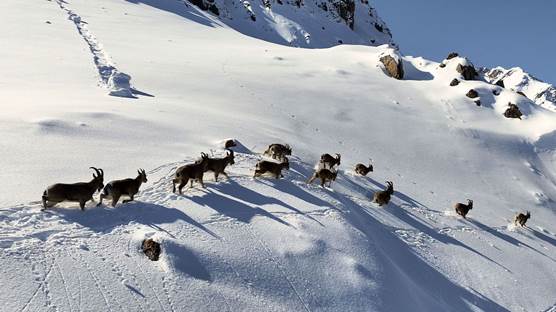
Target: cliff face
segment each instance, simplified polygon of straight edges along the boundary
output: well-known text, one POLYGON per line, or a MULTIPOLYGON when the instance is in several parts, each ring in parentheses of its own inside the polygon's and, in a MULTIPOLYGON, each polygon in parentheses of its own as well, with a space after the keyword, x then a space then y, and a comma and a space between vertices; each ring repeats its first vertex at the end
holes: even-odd
POLYGON ((497 67, 492 69, 484 69, 482 70, 485 80, 490 83, 502 85, 506 88, 521 93, 534 102, 542 107, 556 112, 556 88, 550 84, 544 82, 532 76, 524 71, 523 69, 518 67, 507 69, 501 67, 497 67))
POLYGON ((218 17, 220 21, 240 32, 250 36, 280 44, 308 48, 319 48, 328 47, 344 43, 378 46, 384 44, 394 44, 390 30, 378 16, 375 9, 365 0, 246 0, 242 1, 234 0, 187 0, 193 5, 218 17))

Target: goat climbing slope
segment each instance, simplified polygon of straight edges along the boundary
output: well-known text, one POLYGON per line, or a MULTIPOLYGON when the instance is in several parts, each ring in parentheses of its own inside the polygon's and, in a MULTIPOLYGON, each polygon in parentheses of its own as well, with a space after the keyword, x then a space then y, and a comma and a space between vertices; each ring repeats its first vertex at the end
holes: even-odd
MULTIPOLYGON (((6 279, 5 290, 20 288, 21 283, 32 287, 8 298, 14 311, 29 306, 85 307, 112 308, 123 306, 137 309, 184 310, 187 306, 217 311, 226 306, 240 309, 299 310, 402 310, 417 306, 426 309, 464 311, 473 307, 478 310, 503 311, 508 309, 487 296, 511 281, 525 279, 515 259, 509 261, 498 251, 510 248, 521 249, 515 256, 521 259, 534 257, 541 262, 554 262, 554 250, 543 248, 548 243, 534 238, 551 236, 533 228, 511 233, 499 225, 486 225, 476 219, 465 221, 423 205, 397 191, 388 208, 379 208, 368 200, 368 194, 380 189, 380 183, 370 178, 341 174, 333 190, 305 184, 306 177, 312 170, 311 165, 293 158, 291 169, 282 180, 250 178, 258 156, 236 152, 236 166, 231 167, 229 180, 219 183, 207 180, 207 189, 191 188, 182 196, 170 193, 172 174, 178 164, 168 164, 148 173, 153 183, 144 188, 135 202, 122 205, 115 209, 89 204, 85 214, 69 204, 42 214, 38 203, 1 210, 1 267, 6 276, 18 272, 20 278, 6 279), (454 257, 467 258, 466 269, 485 276, 495 277, 500 282, 486 289, 454 283, 447 268, 434 266, 435 260, 454 257), (140 244, 144 238, 154 238, 162 243, 161 262, 151 262, 140 253, 140 244), (469 246, 467 240, 480 242, 481 249, 469 246), (357 190, 345 195, 342 188, 357 190), (320 285, 317 290, 309 285, 320 285)), ((544 292, 541 282, 535 287, 544 292)))

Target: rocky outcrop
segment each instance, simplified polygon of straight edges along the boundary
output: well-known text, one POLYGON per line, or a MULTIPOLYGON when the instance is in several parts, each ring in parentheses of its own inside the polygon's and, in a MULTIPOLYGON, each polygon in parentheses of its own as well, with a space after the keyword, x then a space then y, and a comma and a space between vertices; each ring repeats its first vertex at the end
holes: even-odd
POLYGON ((401 56, 398 51, 392 48, 389 48, 384 52, 380 55, 380 59, 379 59, 382 64, 384 68, 383 68, 386 74, 391 77, 399 80, 403 79, 404 75, 403 62, 401 56))
POLYGON ((274 43, 297 47, 318 48, 330 47, 340 44, 352 44, 377 46, 385 44, 395 46, 391 32, 387 26, 378 16, 375 9, 365 0, 245 0, 239 1, 217 0, 186 0, 200 10, 210 12, 223 23, 244 34, 274 43))
POLYGON ((481 71, 485 80, 490 83, 500 85, 499 82, 503 81, 504 88, 519 92, 538 105, 546 109, 556 112, 556 88, 550 84, 532 76, 519 67, 508 69, 497 67, 492 69, 482 68, 481 71))
POLYGON ((350 29, 354 30, 355 14, 355 1, 353 0, 340 0, 336 1, 333 1, 332 4, 340 18, 348 25, 350 29))
POLYGON ((459 85, 460 81, 456 78, 455 78, 450 82, 450 86, 455 86, 459 85))
POLYGON ((473 99, 479 97, 479 95, 477 91, 473 89, 471 89, 467 92, 466 96, 469 98, 473 99))
POLYGON ((519 108, 516 104, 509 103, 508 106, 509 106, 506 110, 503 115, 507 118, 514 118, 521 119, 522 114, 523 115, 519 108))
POLYGON ((450 60, 451 59, 459 56, 459 54, 455 52, 450 52, 452 53, 449 53, 446 59, 446 60, 450 60))
POLYGON ((204 11, 208 11, 218 16, 220 15, 219 10, 215 3, 214 4, 214 0, 188 0, 190 3, 196 6, 200 9, 204 11))
POLYGON ((152 261, 158 261, 161 252, 161 248, 159 243, 151 239, 147 239, 142 242, 142 249, 146 256, 152 261))
POLYGON ((458 64, 456 68, 457 72, 461 74, 464 80, 474 80, 478 77, 478 73, 475 68, 471 63, 466 64, 468 65, 458 64))

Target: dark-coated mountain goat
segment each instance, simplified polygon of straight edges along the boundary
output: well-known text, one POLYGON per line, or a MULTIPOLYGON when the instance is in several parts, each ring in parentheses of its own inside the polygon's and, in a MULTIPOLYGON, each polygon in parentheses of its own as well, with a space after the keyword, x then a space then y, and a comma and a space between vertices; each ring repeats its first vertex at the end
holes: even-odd
POLYGON ((456 203, 454 206, 456 213, 464 218, 466 218, 467 213, 468 215, 469 210, 473 209, 473 200, 469 199, 467 199, 467 204, 460 203, 456 203))
POLYGON ((334 167, 336 165, 340 166, 341 155, 336 153, 336 157, 334 157, 329 154, 322 154, 320 160, 320 164, 322 164, 323 168, 327 168, 330 169, 334 167))
POLYGON ((328 181, 328 186, 330 187, 331 186, 331 182, 336 180, 337 175, 337 171, 332 171, 328 169, 323 168, 318 170, 317 170, 307 182, 309 184, 310 184, 315 180, 318 178, 321 182, 321 187, 324 187, 326 182, 328 181))
POLYGON ((123 204, 134 200, 134 196, 137 194, 142 183, 147 183, 147 176, 144 169, 139 169, 137 177, 111 181, 104 187, 103 191, 100 195, 100 200, 97 206, 102 205, 103 199, 106 198, 112 198, 112 208, 116 205, 122 195, 129 196, 129 199, 123 200, 123 204))
POLYGON ((520 213, 516 215, 514 219, 514 223, 516 226, 519 225, 523 227, 524 227, 526 223, 531 216, 530 212, 528 211, 527 210, 526 214, 520 213))
POLYGON ((263 160, 258 162, 256 165, 255 174, 254 172, 254 177, 258 177, 268 172, 272 174, 277 180, 281 177, 283 177, 282 172, 283 169, 289 170, 289 162, 287 158, 284 158, 283 162, 281 163, 277 163, 263 160))
POLYGON ((356 164, 354 170, 357 174, 364 176, 366 176, 369 172, 373 172, 373 168, 372 161, 370 161, 369 166, 365 166, 364 164, 360 163, 356 164))
POLYGON ((374 193, 373 198, 373 202, 377 203, 379 206, 386 205, 388 204, 391 198, 391 196, 394 193, 393 182, 389 181, 386 181, 387 186, 386 190, 382 191, 378 191, 374 193))
POLYGON ((282 161, 288 156, 292 154, 292 150, 290 146, 287 144, 285 145, 276 143, 274 144, 270 144, 267 149, 263 154, 263 155, 282 161))
POLYGON ((97 191, 101 191, 104 186, 103 181, 104 177, 103 170, 93 167, 89 168, 95 171, 92 181, 86 182, 81 182, 70 184, 57 183, 50 186, 45 190, 42 197, 43 209, 44 210, 57 204, 64 201, 79 202, 81 210, 84 210, 86 202, 93 199, 93 194, 97 191))
POLYGON ((205 170, 206 171, 210 171, 214 172, 214 177, 215 181, 218 181, 218 177, 221 173, 222 174, 227 178, 229 178, 226 172, 224 171, 227 166, 235 164, 234 157, 234 153, 232 150, 228 150, 227 154, 225 157, 221 158, 210 158, 209 157, 207 166, 205 170))
POLYGON ((179 183, 178 189, 180 194, 182 194, 182 190, 185 185, 191 180, 190 188, 193 186, 193 181, 196 180, 204 188, 205 186, 203 182, 203 175, 207 168, 209 158, 207 154, 201 152, 201 159, 192 164, 188 164, 178 168, 175 173, 175 177, 172 182, 173 182, 173 192, 176 193, 176 184, 179 183))

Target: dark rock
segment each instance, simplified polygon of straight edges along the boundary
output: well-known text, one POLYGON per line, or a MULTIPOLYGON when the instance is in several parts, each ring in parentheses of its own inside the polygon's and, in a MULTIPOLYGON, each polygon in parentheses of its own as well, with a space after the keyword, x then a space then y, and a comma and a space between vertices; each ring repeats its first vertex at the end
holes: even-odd
POLYGON ((477 91, 473 89, 471 89, 467 92, 466 96, 473 99, 479 97, 479 95, 477 91))
POLYGON ((342 40, 338 40, 338 41, 339 44, 343 44, 343 41, 342 40))
POLYGON ((450 86, 455 86, 459 85, 460 81, 458 79, 454 78, 450 83, 450 86))
POLYGON ((478 75, 478 74, 475 68, 471 65, 464 65, 458 64, 457 69, 456 67, 457 72, 461 74, 463 76, 464 80, 474 80, 478 75))
POLYGON ((227 140, 226 140, 224 145, 225 149, 226 149, 237 146, 237 144, 235 140, 233 139, 229 139, 227 140))
POLYGON ((450 52, 452 53, 449 53, 446 59, 449 60, 451 59, 459 56, 459 54, 455 52, 450 52))
POLYGON ((266 8, 271 8, 271 1, 269 0, 262 0, 263 4, 266 8))
POLYGON ((481 106, 481 101, 479 100, 477 100, 473 102, 477 105, 475 106, 481 106))
POLYGON ((377 23, 374 23, 375 28, 380 32, 383 32, 384 30, 383 26, 377 23))
POLYGON ((505 85, 503 79, 498 80, 495 84, 495 85, 499 86, 503 88, 505 88, 505 85))
POLYGON ((344 20, 344 21, 352 30, 354 29, 355 11, 355 0, 336 0, 331 3, 334 7, 336 11, 340 18, 344 20))
POLYGON ((190 3, 196 6, 200 9, 204 11, 208 11, 218 16, 219 16, 219 11, 217 6, 215 5, 214 0, 188 0, 190 3))
POLYGON ((142 242, 142 249, 146 256, 152 261, 157 261, 159 260, 159 256, 161 252, 160 244, 151 239, 147 239, 142 242))
POLYGON ((524 97, 528 97, 521 91, 517 91, 516 93, 524 97))
POLYGON ((446 64, 442 63, 440 63, 439 67, 441 68, 445 68, 446 66, 446 64))
POLYGON ((496 96, 500 95, 501 91, 502 90, 496 89, 495 89, 491 92, 496 96))
POLYGON ((509 103, 508 106, 509 106, 507 110, 505 111, 503 115, 507 118, 514 118, 521 119, 522 114, 523 115, 519 108, 516 104, 509 103))
POLYGON ((404 78, 404 73, 402 61, 398 63, 395 58, 389 55, 384 56, 379 59, 383 63, 386 70, 389 76, 396 79, 400 80, 404 78))
POLYGON ((44 22, 47 24, 53 24, 49 21, 44 22))

